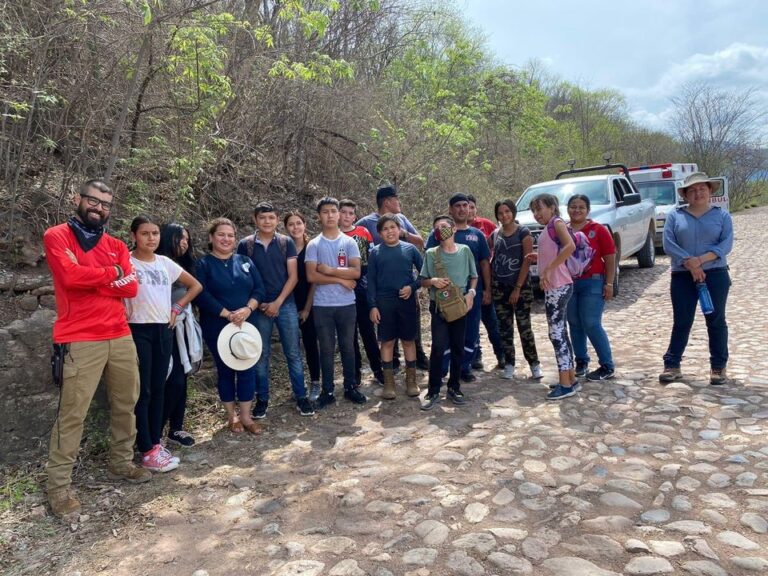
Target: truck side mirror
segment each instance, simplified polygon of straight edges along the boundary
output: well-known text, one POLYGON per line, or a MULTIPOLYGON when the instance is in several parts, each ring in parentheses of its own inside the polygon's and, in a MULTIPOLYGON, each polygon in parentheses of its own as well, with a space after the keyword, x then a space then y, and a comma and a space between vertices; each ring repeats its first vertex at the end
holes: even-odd
POLYGON ((629 194, 625 194, 622 199, 623 205, 627 206, 639 204, 642 200, 642 196, 638 193, 631 193, 629 194))

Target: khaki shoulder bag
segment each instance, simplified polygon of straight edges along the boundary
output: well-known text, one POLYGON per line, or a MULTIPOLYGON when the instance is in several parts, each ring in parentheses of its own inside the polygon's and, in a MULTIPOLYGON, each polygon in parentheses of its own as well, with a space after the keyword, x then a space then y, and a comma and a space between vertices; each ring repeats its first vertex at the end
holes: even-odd
MULTIPOLYGON (((468 311, 466 301, 460 287, 451 281, 449 285, 442 289, 435 288, 436 293, 435 296, 437 309, 447 322, 452 322, 465 316, 468 311)), ((450 279, 446 271, 439 253, 439 246, 434 249, 436 270, 439 277, 450 279)))

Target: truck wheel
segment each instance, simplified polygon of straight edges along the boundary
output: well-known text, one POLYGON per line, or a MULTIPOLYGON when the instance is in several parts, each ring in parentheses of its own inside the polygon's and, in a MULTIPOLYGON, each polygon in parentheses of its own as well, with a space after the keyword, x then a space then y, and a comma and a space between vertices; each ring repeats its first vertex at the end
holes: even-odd
POLYGON ((640 251, 637 254, 638 264, 640 268, 650 268, 654 266, 655 262, 655 253, 653 232, 649 230, 644 244, 640 251))

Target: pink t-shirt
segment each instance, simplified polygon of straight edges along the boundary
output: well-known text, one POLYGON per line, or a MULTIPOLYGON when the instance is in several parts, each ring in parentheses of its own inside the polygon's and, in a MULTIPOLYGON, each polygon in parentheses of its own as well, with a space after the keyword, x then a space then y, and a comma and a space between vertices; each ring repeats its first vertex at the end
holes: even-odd
MULTIPOLYGON (((538 265, 539 275, 557 256, 559 251, 559 247, 555 240, 551 239, 545 227, 538 240, 538 265)), ((550 278, 551 284, 550 289, 556 289, 574 282, 564 262, 551 273, 550 278)))

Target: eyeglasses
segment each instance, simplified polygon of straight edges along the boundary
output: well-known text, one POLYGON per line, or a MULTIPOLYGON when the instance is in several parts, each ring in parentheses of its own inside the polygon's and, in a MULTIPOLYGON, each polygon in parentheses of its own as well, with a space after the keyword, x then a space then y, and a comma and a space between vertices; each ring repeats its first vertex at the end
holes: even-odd
POLYGON ((96 207, 100 205, 106 211, 111 211, 113 204, 112 202, 103 201, 93 196, 84 194, 80 194, 80 197, 86 200, 87 204, 92 207, 96 207))

